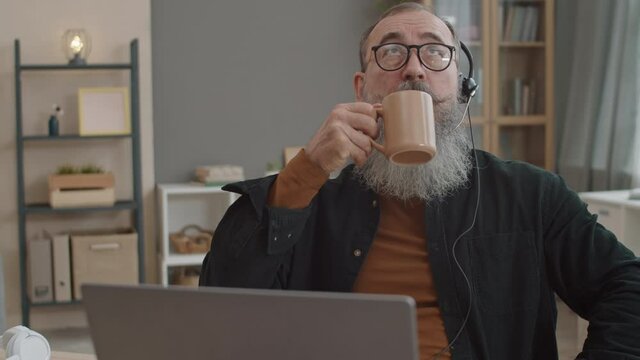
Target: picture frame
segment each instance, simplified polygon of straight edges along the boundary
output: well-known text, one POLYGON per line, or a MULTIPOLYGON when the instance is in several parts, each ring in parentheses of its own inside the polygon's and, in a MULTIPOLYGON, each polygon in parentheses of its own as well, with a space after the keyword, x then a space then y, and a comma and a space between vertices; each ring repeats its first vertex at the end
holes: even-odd
POLYGON ((126 135, 131 134, 131 118, 128 87, 93 87, 91 88, 80 88, 78 92, 79 135, 83 136, 93 136, 126 135))

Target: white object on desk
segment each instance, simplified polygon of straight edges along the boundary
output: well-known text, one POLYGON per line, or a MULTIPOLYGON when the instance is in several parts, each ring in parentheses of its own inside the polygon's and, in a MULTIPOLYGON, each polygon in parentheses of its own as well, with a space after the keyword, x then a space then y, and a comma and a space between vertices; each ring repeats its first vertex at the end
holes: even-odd
POLYGON ((24 326, 15 326, 5 332, 1 338, 2 340, 2 346, 5 351, 7 357, 6 360, 49 360, 51 355, 51 350, 48 341, 40 334, 24 326))

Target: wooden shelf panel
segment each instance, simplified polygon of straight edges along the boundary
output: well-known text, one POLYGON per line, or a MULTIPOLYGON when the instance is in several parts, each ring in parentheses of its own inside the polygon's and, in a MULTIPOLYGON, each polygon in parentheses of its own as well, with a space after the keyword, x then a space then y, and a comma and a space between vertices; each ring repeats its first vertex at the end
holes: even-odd
POLYGON ((502 5, 518 4, 519 5, 541 5, 545 4, 546 0, 503 0, 499 2, 502 5))
POLYGON ((69 301, 59 302, 53 301, 55 302, 35 303, 31 302, 30 305, 32 307, 47 307, 52 306, 73 305, 79 305, 83 303, 79 300, 73 300, 69 301))
POLYGON ((99 64, 77 65, 53 64, 25 64, 18 67, 20 71, 72 71, 95 70, 131 70, 131 64, 127 63, 114 63, 112 64, 99 64))
POLYGON ((133 201, 117 201, 113 206, 99 207, 84 207, 62 208, 52 208, 48 203, 44 203, 30 204, 26 205, 24 209, 25 213, 65 213, 88 212, 113 211, 130 210, 137 208, 137 204, 133 201))
POLYGON ((31 135, 21 137, 25 141, 73 141, 98 140, 120 139, 123 138, 130 138, 133 136, 131 134, 117 135, 111 135, 89 136, 83 136, 75 134, 69 135, 60 135, 56 136, 40 135, 31 135))
POLYGON ((500 125, 512 126, 525 125, 546 125, 548 121, 547 117, 542 115, 526 115, 524 116, 500 116, 496 119, 496 123, 500 125))
POLYGON ((545 48, 545 43, 541 41, 526 42, 508 41, 502 41, 504 42, 500 42, 499 46, 502 48, 545 48))

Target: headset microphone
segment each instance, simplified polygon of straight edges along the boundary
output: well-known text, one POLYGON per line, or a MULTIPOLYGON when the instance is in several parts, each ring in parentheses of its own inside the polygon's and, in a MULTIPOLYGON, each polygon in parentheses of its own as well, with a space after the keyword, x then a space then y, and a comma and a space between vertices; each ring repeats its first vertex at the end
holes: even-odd
POLYGON ((474 75, 474 70, 473 59, 472 55, 470 51, 464 43, 460 40, 460 48, 465 54, 468 60, 469 68, 468 77, 463 77, 461 87, 461 92, 464 97, 464 101, 468 102, 476 93, 478 86, 476 82, 473 77, 474 75))
POLYGON ((464 43, 460 40, 460 47, 468 59, 469 67, 468 77, 462 77, 461 86, 461 90, 460 88, 461 95, 460 99, 462 103, 466 103, 465 109, 459 122, 456 126, 454 130, 460 126, 464 120, 465 114, 468 114, 469 104, 470 106, 471 98, 475 95, 478 88, 478 84, 476 82, 473 77, 474 73, 473 57, 470 51, 464 43))

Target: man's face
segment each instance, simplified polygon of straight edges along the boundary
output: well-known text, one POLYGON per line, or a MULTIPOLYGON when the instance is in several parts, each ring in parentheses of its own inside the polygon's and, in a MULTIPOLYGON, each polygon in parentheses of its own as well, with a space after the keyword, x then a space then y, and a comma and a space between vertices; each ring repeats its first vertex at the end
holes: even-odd
POLYGON ((371 47, 380 44, 393 42, 408 45, 419 45, 430 42, 441 43, 453 46, 454 41, 451 33, 445 24, 434 15, 425 11, 409 11, 390 16, 380 21, 370 34, 365 49, 365 57, 366 71, 356 73, 354 77, 354 85, 357 101, 373 100, 377 102, 390 93, 396 91, 399 85, 405 81, 416 81, 425 82, 429 89, 436 106, 444 102, 457 101, 458 79, 458 72, 457 65, 454 60, 444 71, 437 72, 428 69, 421 64, 414 49, 411 50, 409 61, 400 69, 393 71, 386 71, 377 66, 371 47))

